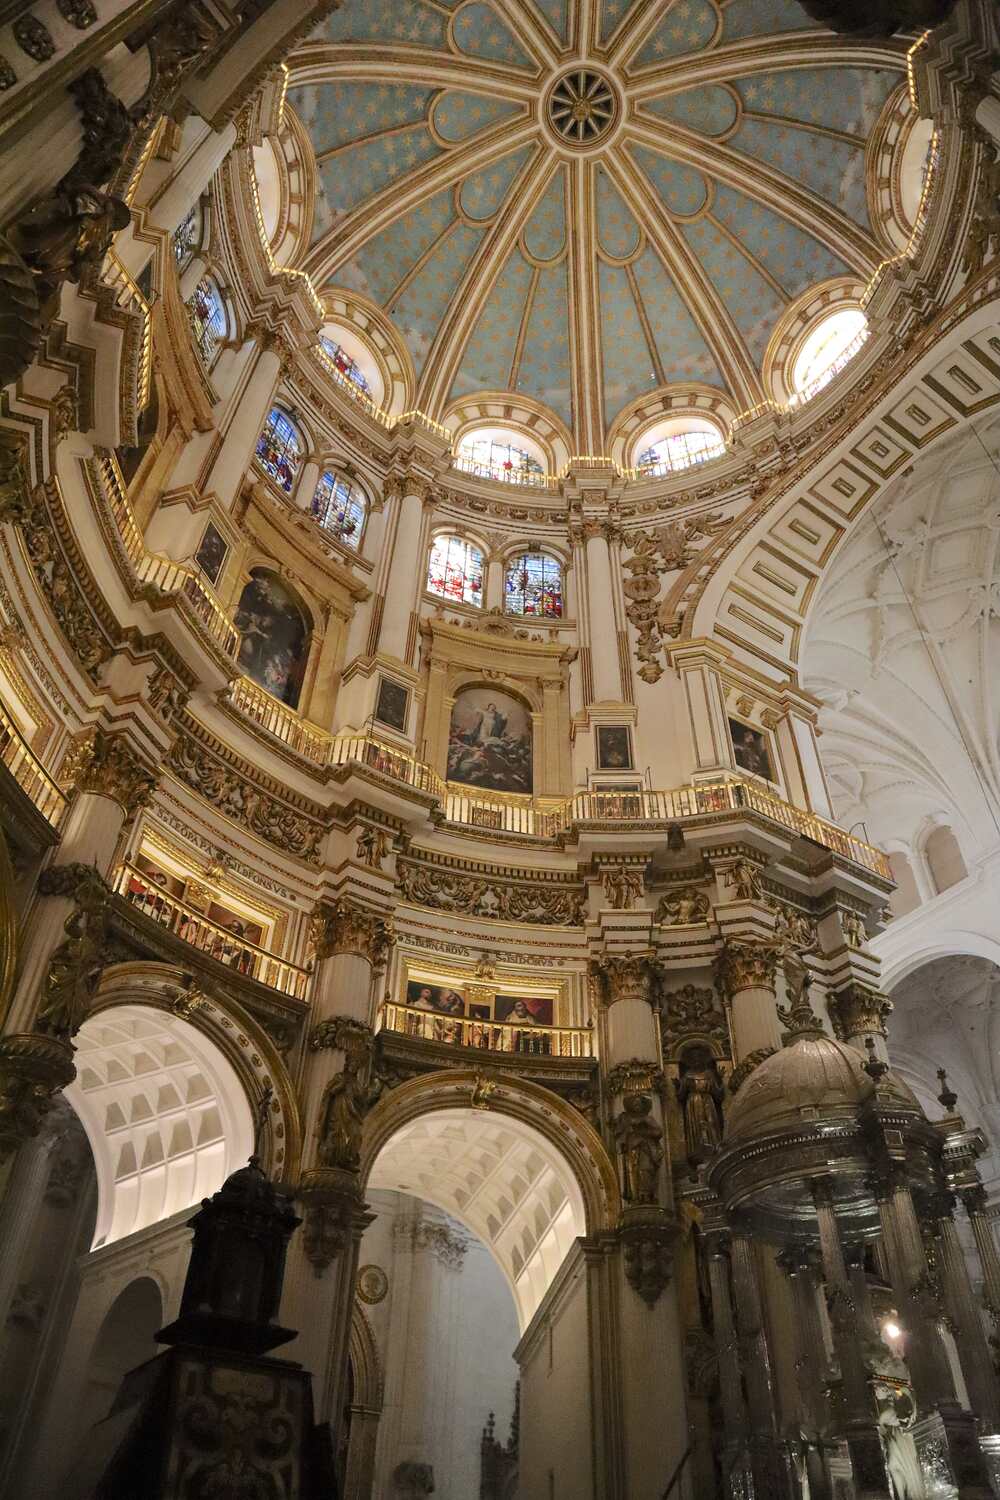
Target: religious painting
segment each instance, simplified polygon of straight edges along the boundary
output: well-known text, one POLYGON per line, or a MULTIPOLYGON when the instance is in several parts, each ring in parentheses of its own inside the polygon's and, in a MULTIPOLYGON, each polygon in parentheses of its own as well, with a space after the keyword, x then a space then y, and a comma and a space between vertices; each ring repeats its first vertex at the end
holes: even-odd
POLYGON ((465 1001, 460 991, 444 986, 434 985, 412 980, 407 983, 406 1004, 412 1008, 430 1011, 440 1015, 453 1016, 464 1016, 466 1012, 465 1001))
POLYGON ((497 1021, 528 1026, 534 1025, 551 1026, 553 1022, 553 998, 503 996, 498 994, 495 998, 495 1017, 497 1021))
POLYGON ((601 771, 628 770, 633 769, 633 756, 630 731, 628 725, 600 725, 596 727, 597 749, 597 769, 601 771))
POLYGON ((776 781, 772 763, 768 741, 763 732, 730 717, 728 722, 736 765, 742 770, 772 782, 776 781))
POLYGON ((183 899, 185 884, 183 880, 163 870, 144 854, 138 854, 135 860, 136 867, 142 871, 144 875, 149 877, 149 881, 179 900, 183 899))
POLYGON ((381 677, 379 684, 378 694, 374 716, 376 720, 401 733, 405 733, 409 696, 408 688, 386 677, 381 677))
POLYGON ((128 900, 143 913, 163 925, 170 925, 176 909, 168 897, 183 900, 184 882, 160 869, 147 857, 141 854, 136 857, 135 863, 141 874, 130 875, 126 893, 128 900))
POLYGON ((204 533, 195 556, 195 563, 213 586, 217 583, 228 552, 228 544, 213 523, 209 522, 204 533))
POLYGON ((244 588, 235 617, 235 624, 242 634, 238 661, 242 670, 276 698, 293 708, 298 706, 309 648, 309 630, 303 613, 280 578, 264 569, 254 569, 249 583, 244 588))
POLYGON ((464 690, 457 697, 451 716, 447 769, 448 779, 484 790, 528 794, 532 793, 532 738, 530 714, 522 702, 512 696, 491 688, 474 687, 464 690))
POLYGON ((264 931, 261 926, 235 913, 231 910, 213 901, 209 905, 206 912, 208 919, 218 925, 226 928, 236 936, 260 947, 264 931))

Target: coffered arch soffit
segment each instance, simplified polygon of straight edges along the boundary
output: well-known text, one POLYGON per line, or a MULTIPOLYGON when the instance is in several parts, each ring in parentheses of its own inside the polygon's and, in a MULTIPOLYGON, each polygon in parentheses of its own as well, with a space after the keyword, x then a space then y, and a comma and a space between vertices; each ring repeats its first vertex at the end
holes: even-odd
POLYGON ((867 142, 906 92, 906 43, 856 42, 811 27, 797 0, 678 0, 665 7, 613 0, 572 7, 563 0, 346 0, 290 58, 287 100, 312 145, 315 189, 311 246, 301 263, 320 292, 340 286, 368 297, 398 329, 414 365, 417 407, 438 420, 458 401, 485 392, 531 397, 573 432, 576 451, 599 453, 618 414, 652 392, 694 380, 742 411, 766 395, 762 367, 769 342, 789 307, 813 286, 838 278, 868 279, 885 255, 895 253, 870 202, 867 142), (563 75, 582 66, 609 101, 593 141, 566 140, 548 102, 563 75))

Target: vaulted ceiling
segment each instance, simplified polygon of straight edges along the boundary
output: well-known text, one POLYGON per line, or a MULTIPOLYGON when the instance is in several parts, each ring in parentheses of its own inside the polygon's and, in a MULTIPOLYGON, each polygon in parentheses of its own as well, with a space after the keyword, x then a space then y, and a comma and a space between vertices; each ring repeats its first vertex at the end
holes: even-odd
POLYGON ((662 387, 698 381, 725 394, 737 411, 762 399, 761 367, 769 337, 792 300, 835 276, 866 279, 886 253, 871 224, 865 184, 865 145, 890 95, 905 82, 906 40, 860 43, 815 28, 795 0, 414 0, 346 0, 292 57, 288 99, 309 134, 317 164, 311 247, 305 265, 318 287, 346 287, 367 297, 395 324, 416 369, 416 406, 438 416, 457 398, 486 390, 532 397, 567 423, 580 452, 601 452, 608 429, 624 407, 662 387))

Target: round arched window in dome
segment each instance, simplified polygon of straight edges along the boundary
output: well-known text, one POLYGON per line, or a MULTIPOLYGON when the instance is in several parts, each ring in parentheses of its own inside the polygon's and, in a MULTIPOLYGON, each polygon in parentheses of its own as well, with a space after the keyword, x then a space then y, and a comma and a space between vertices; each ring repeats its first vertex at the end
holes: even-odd
POLYGON ((507 564, 504 588, 504 611, 514 615, 547 618, 561 618, 563 613, 562 566, 557 558, 538 552, 529 552, 516 557, 507 564))
POLYGON ((385 385, 377 360, 365 341, 351 327, 340 324, 327 323, 320 332, 318 345, 321 361, 332 377, 352 395, 364 397, 380 406, 385 397, 385 385))
POLYGON ((301 434, 291 417, 279 407, 272 407, 257 444, 255 458, 259 467, 268 475, 287 493, 291 493, 302 460, 303 444, 301 434))
POLYGON ((426 586, 429 593, 453 601, 481 607, 483 598, 484 560, 482 552, 470 542, 460 537, 443 535, 434 540, 430 556, 426 586))
POLYGON ((365 498, 360 489, 345 477, 331 470, 322 473, 311 503, 312 513, 323 528, 333 534, 338 541, 355 550, 359 547, 367 509, 365 498))
POLYGON ((807 335, 795 360, 792 375, 793 390, 798 399, 807 399, 822 390, 859 350, 868 336, 867 319, 859 307, 840 307, 826 316, 807 335))
POLYGON ((637 444, 633 462, 644 477, 658 477, 665 474, 682 471, 692 466, 724 455, 726 448, 724 439, 717 426, 706 419, 694 417, 679 417, 662 423, 646 431, 637 444))
POLYGON ((474 476, 499 480, 503 482, 527 484, 536 483, 545 475, 542 451, 528 439, 515 432, 499 428, 479 428, 465 434, 458 445, 455 457, 455 467, 474 476))

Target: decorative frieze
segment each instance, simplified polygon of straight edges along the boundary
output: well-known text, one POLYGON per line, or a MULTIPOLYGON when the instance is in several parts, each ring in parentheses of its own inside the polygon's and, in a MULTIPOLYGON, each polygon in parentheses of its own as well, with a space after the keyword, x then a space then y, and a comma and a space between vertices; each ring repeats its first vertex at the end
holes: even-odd
POLYGON ((104 796, 118 803, 128 816, 147 806, 156 784, 156 776, 142 762, 124 734, 111 734, 92 726, 74 738, 61 769, 60 780, 63 785, 78 792, 104 796))
POLYGON ((398 863, 398 880, 401 900, 437 910, 498 920, 545 925, 582 926, 584 921, 584 894, 579 888, 535 882, 506 880, 487 874, 466 874, 412 860, 401 859, 398 863))
POLYGON ((312 913, 310 924, 310 943, 317 962, 339 954, 351 954, 364 957, 377 969, 383 968, 393 939, 392 925, 384 916, 367 907, 345 898, 340 898, 332 902, 320 902, 312 913))
POLYGON ((224 814, 242 823, 259 836, 285 852, 317 863, 324 830, 322 824, 262 791, 203 747, 190 734, 182 733, 173 747, 168 762, 169 768, 183 781, 224 814))

